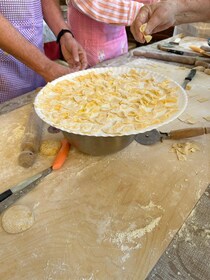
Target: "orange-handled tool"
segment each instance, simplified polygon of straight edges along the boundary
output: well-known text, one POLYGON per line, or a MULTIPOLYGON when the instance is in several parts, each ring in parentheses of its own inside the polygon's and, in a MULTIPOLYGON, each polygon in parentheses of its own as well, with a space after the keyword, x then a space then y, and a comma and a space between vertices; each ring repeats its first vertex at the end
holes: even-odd
POLYGON ((54 170, 57 170, 62 167, 68 155, 69 150, 70 146, 69 142, 65 139, 64 138, 61 142, 61 147, 54 161, 52 166, 33 176, 20 183, 9 189, 0 194, 0 213, 4 211, 6 209, 21 197, 27 193, 35 187, 40 181, 54 170))

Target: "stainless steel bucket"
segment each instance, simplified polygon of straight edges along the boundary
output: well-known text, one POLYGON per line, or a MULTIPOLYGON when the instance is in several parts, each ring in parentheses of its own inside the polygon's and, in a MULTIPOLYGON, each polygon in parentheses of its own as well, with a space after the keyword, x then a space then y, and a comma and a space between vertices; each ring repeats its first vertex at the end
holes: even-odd
POLYGON ((64 136, 67 138, 70 143, 80 151, 84 153, 96 156, 111 154, 121 150, 130 144, 134 139, 135 135, 116 136, 112 137, 90 136, 81 135, 70 133, 63 131, 64 136))

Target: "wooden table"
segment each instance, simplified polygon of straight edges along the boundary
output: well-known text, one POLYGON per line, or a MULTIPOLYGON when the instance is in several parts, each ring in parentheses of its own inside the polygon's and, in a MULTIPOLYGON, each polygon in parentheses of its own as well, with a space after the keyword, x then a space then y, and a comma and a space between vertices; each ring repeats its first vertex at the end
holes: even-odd
MULTIPOLYGON (((210 269, 209 265, 210 251, 210 185, 210 144, 209 135, 195 139, 201 146, 201 152, 193 155, 188 161, 184 163, 177 160, 174 154, 170 153, 171 141, 151 147, 141 146, 133 142, 128 148, 112 156, 95 158, 83 155, 72 149, 68 161, 60 173, 53 174, 17 203, 33 206, 38 221, 30 230, 18 235, 7 235, 0 227, 0 255, 2 262, 0 269, 0 278, 4 280, 9 279, 113 279, 164 279, 210 279, 210 269), (101 168, 100 174, 97 173, 97 167, 101 168), (158 188, 162 190, 158 195, 158 188), (143 189, 148 186, 148 190, 143 189)), ((22 131, 30 108, 24 104, 29 104, 34 97, 33 92, 0 105, 1 122, 9 128, 10 132, 2 127, 2 137, 6 139, 15 133, 17 138, 11 138, 8 145, 17 153, 22 131), (14 116, 20 116, 19 126, 15 127, 14 116)), ((26 172, 15 164, 15 155, 7 151, 0 151, 4 162, 1 166, 2 172, 2 185, 0 190, 4 191, 5 185, 15 184, 17 179, 23 179, 50 165, 52 158, 39 157, 37 164, 26 172)), ((118 58, 103 63, 99 66, 118 66, 127 64, 137 68, 143 62, 145 68, 160 72, 166 69, 169 76, 175 72, 178 73, 174 79, 181 82, 184 75, 188 72, 187 68, 181 68, 146 60, 140 60, 128 54, 118 58)), ((172 125, 164 126, 165 130, 187 127, 177 120, 172 125)), ((196 81, 200 84, 210 78, 199 73, 196 81)), ((203 86, 203 94, 210 94, 209 89, 203 86)), ((55 137, 48 135, 45 129, 43 137, 55 137)), ((198 105, 191 95, 191 102, 198 105)), ((205 125, 201 121, 198 125, 205 125)), ((192 106, 193 111, 198 110, 192 106)), ((195 80, 195 91, 197 85, 195 80)))

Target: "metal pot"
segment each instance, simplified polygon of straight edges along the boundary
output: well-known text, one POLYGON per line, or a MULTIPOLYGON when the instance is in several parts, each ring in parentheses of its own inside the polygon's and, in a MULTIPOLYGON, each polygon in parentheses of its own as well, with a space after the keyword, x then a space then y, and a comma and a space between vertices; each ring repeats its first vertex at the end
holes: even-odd
POLYGON ((70 133, 63 131, 62 131, 64 135, 72 145, 78 149, 80 151, 84 153, 96 156, 111 154, 121 150, 130 144, 134 139, 135 135, 131 135, 119 136, 111 137, 91 136, 81 135, 70 133))

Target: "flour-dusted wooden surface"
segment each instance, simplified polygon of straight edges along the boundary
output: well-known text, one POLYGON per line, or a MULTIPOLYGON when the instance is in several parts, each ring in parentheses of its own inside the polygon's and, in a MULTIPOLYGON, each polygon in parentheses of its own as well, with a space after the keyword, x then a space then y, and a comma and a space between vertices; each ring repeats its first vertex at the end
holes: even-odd
MULTIPOLYGON (((179 280, 186 279, 191 280, 189 279, 203 280, 210 279, 210 267, 209 263, 210 255, 210 226, 209 222, 210 210, 210 202, 209 198, 210 190, 210 184, 190 215, 185 222, 180 230, 152 270, 146 280, 167 279, 175 279, 179 280)), ((197 74, 199 77, 200 83, 195 83, 195 81, 189 84, 193 88, 188 92, 190 98, 198 101, 199 97, 203 95, 209 100, 210 96, 209 90, 210 86, 210 78, 202 73, 197 74)), ((141 59, 140 62, 133 57, 127 55, 127 57, 122 57, 117 60, 112 60, 111 63, 114 66, 118 66, 124 63, 135 66, 140 66, 146 62, 151 65, 146 67, 154 70, 158 64, 160 68, 155 69, 163 73, 164 73, 165 62, 141 59)), ((206 115, 210 115, 210 103, 200 104, 199 108, 196 113, 192 114, 196 119, 197 123, 193 126, 202 125, 207 125, 209 124, 203 121, 202 116, 206 115)), ((210 173, 210 154, 208 154, 208 160, 207 165, 210 173)), ((193 106, 189 106, 187 111, 191 114, 193 106)), ((155 48, 156 43, 148 47, 150 50, 155 48)), ((169 67, 169 63, 167 63, 167 73, 170 73, 169 67)), ((182 124, 184 128, 185 126, 192 127, 191 125, 182 124)), ((181 126, 181 124, 177 124, 177 128, 181 126)), ((183 70, 188 71, 187 69, 183 68, 183 70)), ((177 80, 181 83, 181 79, 177 80)), ((187 68, 190 67, 186 65, 187 68)))
MULTIPOLYGON (((121 152, 105 157, 93 157, 82 154, 72 149, 62 170, 54 172, 47 177, 30 193, 16 203, 28 206, 33 209, 36 221, 31 229, 18 235, 9 235, 0 228, 0 256, 1 260, 0 273, 0 279, 127 279, 145 279, 165 250, 192 210, 210 182, 209 157, 210 153, 209 134, 192 139, 200 146, 200 151, 190 155, 187 161, 178 161, 174 153, 170 152, 172 141, 165 141, 154 146, 142 146, 134 142, 121 152)), ((2 137, 0 145, 1 164, 1 181, 0 192, 8 187, 49 166, 53 159, 40 156, 33 167, 26 170, 17 165, 17 154, 30 106, 26 106, 0 116, 1 124, 0 132, 2 137)), ((189 105, 186 112, 194 115, 197 120, 196 126, 201 125, 205 126, 209 124, 202 117, 209 112, 209 100, 200 104, 195 95, 203 97, 209 97, 208 79, 199 72, 192 84, 192 89, 189 93, 189 105), (198 84, 203 84, 201 92, 198 84)), ((147 69, 165 73, 180 82, 189 70, 158 64, 148 64, 147 69)), ((190 126, 177 120, 161 129, 169 130, 175 128, 189 127, 190 126)), ((61 138, 62 134, 48 135, 45 127, 44 139, 53 138, 61 138)), ((165 274, 162 279, 170 279, 171 275, 165 274)), ((136 60, 133 66, 138 67, 141 62, 136 60)))
MULTIPOLYGON (((84 155, 72 150, 66 163, 62 170, 53 173, 46 177, 32 192, 16 203, 28 206, 33 210, 36 222, 30 230, 17 235, 9 235, 0 229, 0 250, 2 264, 0 270, 0 279, 92 279, 136 279, 144 279, 162 254, 204 191, 208 183, 207 156, 208 151, 207 137, 203 136, 197 140, 202 150, 196 154, 192 154, 187 162, 179 162, 174 154, 170 152, 171 142, 167 141, 151 147, 142 146, 134 142, 128 148, 116 154, 104 157, 93 157, 84 155)), ((18 150, 18 144, 21 137, 28 108, 26 107, 1 116, 2 129, 1 156, 2 160, 0 164, 1 170, 1 191, 50 165, 52 158, 46 159, 40 156, 35 166, 27 170, 17 166, 16 157, 18 150)))

